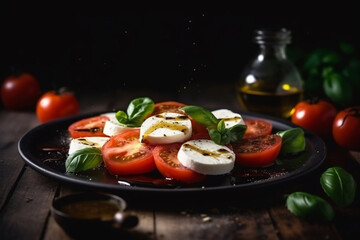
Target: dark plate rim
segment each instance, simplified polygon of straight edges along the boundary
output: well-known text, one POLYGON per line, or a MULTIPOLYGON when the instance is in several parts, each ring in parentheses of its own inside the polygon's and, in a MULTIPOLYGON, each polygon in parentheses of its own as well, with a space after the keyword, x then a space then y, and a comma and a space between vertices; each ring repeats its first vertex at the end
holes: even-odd
MULTIPOLYGON (((83 179, 77 178, 75 176, 60 172, 37 160, 37 158, 32 155, 28 144, 31 139, 43 129, 52 128, 67 122, 70 123, 88 117, 98 115, 105 112, 94 112, 90 113, 80 114, 56 120, 36 126, 25 133, 18 141, 18 151, 25 163, 38 172, 46 176, 64 183, 72 183, 81 186, 104 190, 115 191, 125 191, 147 193, 183 193, 206 192, 213 192, 233 190, 251 190, 276 185, 293 180, 311 173, 323 164, 326 157, 326 146, 322 139, 303 128, 307 144, 311 144, 314 150, 308 160, 304 165, 288 174, 274 178, 261 181, 240 184, 238 185, 216 186, 203 188, 199 187, 189 188, 162 188, 152 187, 134 186, 118 185, 100 182, 95 182, 83 179)), ((285 129, 295 127, 299 127, 289 121, 270 116, 248 112, 238 112, 246 119, 255 118, 267 120, 273 123, 274 128, 281 129, 285 129)))

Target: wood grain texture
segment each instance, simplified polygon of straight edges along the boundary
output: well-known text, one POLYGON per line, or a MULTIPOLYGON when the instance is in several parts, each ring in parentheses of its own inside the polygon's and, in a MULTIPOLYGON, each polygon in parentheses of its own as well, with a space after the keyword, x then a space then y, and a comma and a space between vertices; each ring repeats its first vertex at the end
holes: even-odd
POLYGON ((275 225, 279 231, 279 235, 281 236, 281 239, 308 240, 328 239, 329 240, 338 239, 336 233, 333 232, 331 223, 320 223, 315 221, 313 222, 309 222, 301 219, 297 217, 287 210, 285 206, 275 206, 270 209, 271 216, 273 220, 275 225))
POLYGON ((179 239, 224 239, 228 240, 237 239, 278 239, 277 235, 267 211, 263 208, 255 209, 245 209, 234 206, 226 206, 228 207, 214 208, 197 208, 162 211, 157 210, 155 218, 156 220, 156 229, 157 239, 171 239, 175 240, 179 239))
POLYGON ((26 167, 26 168, 14 191, 6 205, 0 213, 0 239, 4 240, 9 239, 40 239, 49 214, 51 203, 56 191, 57 183, 41 175, 30 168, 26 167))
POLYGON ((4 206, 5 202, 8 197, 11 190, 15 185, 17 180, 21 173, 25 164, 21 158, 18 152, 17 147, 18 142, 20 138, 26 131, 39 124, 34 113, 27 112, 23 112, 1 111, 0 114, 0 177, 0 210, 4 206))

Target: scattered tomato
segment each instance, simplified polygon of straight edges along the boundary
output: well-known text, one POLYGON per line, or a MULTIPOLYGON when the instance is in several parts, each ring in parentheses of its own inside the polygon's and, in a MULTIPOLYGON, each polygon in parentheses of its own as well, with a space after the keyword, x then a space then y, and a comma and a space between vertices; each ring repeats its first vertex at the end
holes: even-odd
POLYGON ((331 137, 332 131, 332 124, 335 117, 337 113, 336 107, 329 102, 324 100, 305 100, 298 103, 294 108, 294 112, 291 117, 291 121, 296 124, 306 129, 311 131, 319 136, 324 139, 331 137))
POLYGON ((271 165, 274 163, 281 150, 282 138, 274 133, 269 135, 259 136, 254 138, 242 139, 240 142, 232 144, 233 150, 236 155, 236 161, 240 166, 247 167, 263 167, 271 165))
POLYGON ((156 167, 154 162, 154 158, 152 153, 153 147, 149 145, 142 144, 139 140, 140 130, 138 129, 134 129, 113 136, 103 145, 102 150, 103 159, 106 166, 109 172, 113 174, 124 175, 128 175, 141 174, 153 171, 156 167))
POLYGON ((103 137, 108 136, 103 133, 104 128, 106 120, 110 120, 110 118, 106 116, 93 116, 95 117, 86 118, 73 123, 68 128, 69 133, 72 138, 91 137, 103 137))
POLYGON ((154 148, 153 153, 156 166, 159 171, 163 176, 187 183, 193 183, 198 182, 203 180, 207 177, 202 174, 196 172, 183 166, 179 161, 177 157, 177 154, 181 146, 181 143, 177 143, 173 144, 158 145, 154 148))
POLYGON ((37 101, 41 94, 40 84, 36 78, 32 74, 28 73, 23 73, 17 76, 10 76, 6 78, 1 87, 1 96, 4 107, 8 109, 15 110, 24 110, 29 109, 35 106, 37 101))
POLYGON ((73 93, 64 91, 58 93, 55 91, 49 91, 42 95, 39 100, 37 104, 36 111, 37 116, 40 122, 47 122, 51 120, 76 114, 79 112, 79 104, 76 98, 73 93))
POLYGON ((243 139, 251 138, 266 135, 271 134, 272 130, 272 123, 268 121, 260 119, 245 119, 244 121, 247 127, 245 133, 243 137, 243 139))
POLYGON ((349 107, 345 109, 340 111, 336 116, 333 123, 332 129, 333 137, 336 143, 340 146, 346 149, 351 150, 360 150, 360 105, 355 107, 349 107))

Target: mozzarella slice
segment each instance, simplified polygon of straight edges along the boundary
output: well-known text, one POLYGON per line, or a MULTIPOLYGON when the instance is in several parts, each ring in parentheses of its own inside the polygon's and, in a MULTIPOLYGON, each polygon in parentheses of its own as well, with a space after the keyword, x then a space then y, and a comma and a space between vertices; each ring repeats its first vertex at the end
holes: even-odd
POLYGON ((116 118, 115 116, 115 112, 109 112, 111 113, 106 113, 101 115, 108 116, 110 120, 106 121, 104 126, 103 133, 108 136, 110 136, 110 137, 118 134, 132 129, 140 129, 137 127, 128 127, 120 124, 116 118))
POLYGON ((101 149, 101 148, 104 144, 106 142, 109 140, 109 137, 82 137, 84 138, 80 138, 72 139, 70 143, 68 154, 71 154, 76 151, 81 149, 88 148, 96 148, 101 149))
POLYGON ((235 160, 235 154, 232 150, 225 146, 217 144, 211 140, 199 139, 201 140, 191 140, 184 143, 179 150, 177 155, 178 159, 184 166, 202 174, 211 175, 219 175, 228 173, 234 168, 235 160))
POLYGON ((107 112, 109 113, 104 113, 100 115, 110 117, 108 118, 112 121, 118 122, 117 121, 115 114, 117 113, 113 112, 107 112))
POLYGON ((226 129, 227 128, 229 128, 235 125, 240 124, 245 125, 245 123, 241 115, 237 113, 232 112, 231 110, 225 109, 220 109, 212 111, 213 115, 218 119, 224 119, 226 129))
POLYGON ((185 115, 177 113, 166 112, 159 114, 155 115, 148 118, 143 122, 140 128, 140 141, 144 143, 155 144, 167 144, 177 142, 183 142, 187 140, 191 137, 192 131, 192 127, 190 119, 185 115))
POLYGON ((106 121, 104 126, 103 133, 108 136, 110 136, 110 137, 126 131, 133 129, 140 129, 137 127, 129 127, 122 125, 115 119, 116 120, 110 120, 106 121))

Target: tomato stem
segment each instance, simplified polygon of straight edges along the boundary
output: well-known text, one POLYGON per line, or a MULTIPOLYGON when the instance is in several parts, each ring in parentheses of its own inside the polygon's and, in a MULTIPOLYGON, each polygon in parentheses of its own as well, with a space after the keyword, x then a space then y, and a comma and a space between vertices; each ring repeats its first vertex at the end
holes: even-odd
POLYGON ((309 103, 312 104, 317 104, 320 100, 320 98, 316 96, 317 97, 312 97, 309 99, 309 103))
POLYGON ((57 89, 56 88, 55 94, 58 95, 62 95, 64 93, 71 92, 69 88, 67 87, 62 87, 57 89))
POLYGON ((358 107, 353 107, 349 109, 348 112, 349 114, 347 115, 350 115, 358 117, 360 116, 360 108, 358 107))
POLYGON ((347 113, 344 118, 340 127, 344 125, 345 122, 349 115, 350 116, 360 117, 360 109, 357 107, 354 107, 350 108, 347 112, 347 113))

